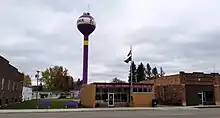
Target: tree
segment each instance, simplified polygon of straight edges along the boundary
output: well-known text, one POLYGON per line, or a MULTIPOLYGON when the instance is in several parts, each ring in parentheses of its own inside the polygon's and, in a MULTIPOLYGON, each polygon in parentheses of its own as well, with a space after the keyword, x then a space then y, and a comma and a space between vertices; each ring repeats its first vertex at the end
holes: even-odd
POLYGON ((135 61, 131 62, 130 70, 129 71, 128 82, 130 83, 132 79, 132 82, 136 82, 136 76, 135 78, 136 74, 136 66, 134 62, 135 61), (132 73, 132 78, 131 75, 131 71, 132 73))
POLYGON ((69 89, 69 83, 68 85, 69 80, 69 76, 68 71, 67 69, 62 67, 63 66, 53 66, 55 67, 50 67, 46 69, 46 70, 42 72, 42 80, 44 83, 47 89, 52 90, 60 90, 65 91, 69 89))
POLYGON ((124 81, 119 79, 116 77, 114 78, 113 78, 111 82, 114 83, 126 83, 124 81))
POLYGON ((158 77, 158 72, 156 67, 155 66, 152 70, 153 77, 156 78, 158 77))
POLYGON ((74 81, 73 77, 69 76, 69 83, 68 81, 69 85, 68 84, 69 88, 69 89, 73 90, 74 88, 74 81))
POLYGON ((82 85, 82 80, 80 80, 79 77, 76 83, 79 85, 82 85))
POLYGON ((147 63, 146 68, 146 74, 148 79, 151 79, 152 72, 151 71, 151 67, 149 63, 147 63))
POLYGON ((43 85, 40 81, 40 84, 38 86, 38 91, 42 91, 43 89, 43 85))
POLYGON ((27 87, 31 86, 32 84, 30 76, 23 73, 24 75, 23 85, 27 87))
POLYGON ((137 82, 139 82, 145 80, 146 77, 145 72, 146 70, 143 64, 141 62, 139 66, 138 66, 136 75, 137 77, 137 82))
POLYGON ((162 67, 160 67, 160 71, 159 76, 161 77, 165 75, 165 73, 162 67))
POLYGON ((74 81, 74 90, 80 90, 80 89, 82 86, 82 79, 81 81, 79 77, 75 83, 74 81))

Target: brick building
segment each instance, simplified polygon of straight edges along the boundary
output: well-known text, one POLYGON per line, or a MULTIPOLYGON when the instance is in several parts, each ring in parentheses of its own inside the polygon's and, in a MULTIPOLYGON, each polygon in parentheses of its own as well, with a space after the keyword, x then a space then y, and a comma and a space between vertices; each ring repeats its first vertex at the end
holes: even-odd
POLYGON ((155 89, 155 96, 158 100, 160 104, 171 105, 184 105, 182 106, 189 105, 195 105, 204 104, 202 105, 209 104, 220 104, 220 86, 219 88, 220 82, 220 75, 217 73, 213 73, 207 74, 200 72, 187 73, 183 72, 179 72, 179 74, 161 77, 154 80, 144 81, 142 82, 147 83, 154 83, 155 89))
POLYGON ((11 65, 8 60, 7 61, 4 57, 0 56, 0 106, 2 106, 6 104, 12 104, 10 103, 20 102, 22 99, 22 93, 23 83, 24 75, 18 71, 18 69, 11 65))

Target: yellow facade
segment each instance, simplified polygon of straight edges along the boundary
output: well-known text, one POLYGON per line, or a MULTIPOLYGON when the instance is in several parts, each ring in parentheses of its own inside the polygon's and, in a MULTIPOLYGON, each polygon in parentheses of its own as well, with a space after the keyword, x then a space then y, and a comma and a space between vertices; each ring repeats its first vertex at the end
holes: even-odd
POLYGON ((96 93, 95 89, 96 91, 95 85, 90 84, 88 85, 84 85, 82 89, 81 88, 80 96, 80 100, 82 105, 88 107, 95 107, 95 94, 96 96, 95 92, 96 93))
MULTIPOLYGON (((93 107, 94 109, 96 102, 96 85, 94 84, 88 84, 90 85, 85 85, 82 89, 80 93, 80 100, 82 105, 86 107, 93 107)), ((133 107, 151 107, 152 105, 152 99, 154 99, 154 96, 153 85, 151 86, 152 88, 152 92, 134 92, 132 93, 132 97, 133 99, 131 104, 129 104, 133 107)))
POLYGON ((133 101, 131 105, 133 107, 151 107, 152 105, 152 100, 154 97, 154 96, 153 92, 149 93, 142 93, 134 92, 132 93, 133 101))

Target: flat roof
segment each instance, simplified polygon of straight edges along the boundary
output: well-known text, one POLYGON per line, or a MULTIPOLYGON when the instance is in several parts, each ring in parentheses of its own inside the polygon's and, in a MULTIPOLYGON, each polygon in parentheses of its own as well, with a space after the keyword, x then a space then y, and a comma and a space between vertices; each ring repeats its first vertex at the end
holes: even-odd
MULTIPOLYGON (((130 83, 108 83, 102 82, 104 83, 100 82, 95 82, 90 84, 99 85, 130 85, 130 83)), ((149 83, 131 83, 134 85, 153 85, 155 84, 149 83)))

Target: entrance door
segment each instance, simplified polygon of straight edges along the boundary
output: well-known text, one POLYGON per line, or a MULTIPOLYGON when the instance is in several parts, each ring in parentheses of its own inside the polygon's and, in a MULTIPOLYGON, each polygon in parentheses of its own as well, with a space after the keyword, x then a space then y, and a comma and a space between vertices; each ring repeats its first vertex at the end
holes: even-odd
POLYGON ((200 103, 198 104, 203 105, 204 101, 204 96, 203 92, 199 92, 198 94, 199 100, 200 98, 200 103))
POLYGON ((114 106, 114 93, 108 93, 108 106, 114 106))

